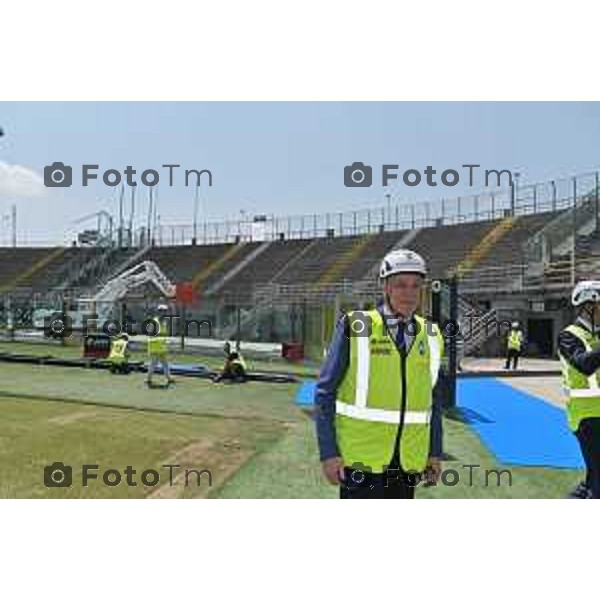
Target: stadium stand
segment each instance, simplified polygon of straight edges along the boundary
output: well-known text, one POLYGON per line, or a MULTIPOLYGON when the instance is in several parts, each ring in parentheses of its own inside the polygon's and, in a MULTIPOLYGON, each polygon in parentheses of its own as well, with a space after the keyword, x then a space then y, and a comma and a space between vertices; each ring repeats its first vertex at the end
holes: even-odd
MULTIPOLYGON (((269 243, 263 252, 257 253, 262 242, 150 247, 137 258, 154 261, 172 281, 191 281, 206 290, 223 280, 214 292, 221 296, 250 300, 254 286, 266 283, 289 284, 323 284, 347 281, 359 281, 370 276, 379 258, 400 241, 407 231, 387 231, 368 235, 346 236, 296 240, 279 240, 269 243), (226 278, 231 269, 237 269, 234 277, 226 278)), ((499 237, 486 242, 508 219, 421 228, 410 243, 410 247, 428 258, 431 278, 445 278, 466 260, 470 260, 469 270, 475 272, 512 262, 519 264, 525 261, 523 244, 557 215, 549 212, 516 217, 499 237), (473 251, 482 253, 473 259, 473 251), (483 239, 485 252, 480 249, 483 239)), ((29 287, 35 290, 45 290, 57 287, 79 287, 88 281, 72 279, 78 270, 107 253, 105 248, 0 248, 0 286, 5 292, 18 287, 29 287), (64 282, 70 275, 72 286, 65 286, 64 282)), ((136 253, 136 249, 119 250, 113 249, 102 273, 92 273, 90 284, 109 276, 136 253)), ((582 239, 582 254, 591 254, 600 244, 600 237, 594 234, 582 239)))
MULTIPOLYGON (((35 302, 34 294, 73 292, 69 298, 91 293, 122 270, 144 260, 154 261, 173 283, 191 282, 203 301, 187 312, 210 318, 229 336, 241 324, 255 334, 250 339, 263 340, 261 331, 273 331, 290 318, 288 311, 316 310, 343 302, 367 303, 378 293, 377 270, 380 258, 394 247, 406 246, 423 255, 428 261, 430 279, 458 278, 461 297, 461 315, 480 312, 487 318, 511 314, 523 321, 529 319, 538 331, 551 328, 547 323, 540 325, 540 319, 552 320, 556 329, 566 314, 565 293, 577 278, 596 277, 600 269, 600 202, 598 190, 587 188, 575 202, 572 197, 552 195, 550 203, 540 204, 541 195, 527 192, 536 204, 489 204, 473 212, 433 213, 424 220, 411 214, 409 221, 396 218, 394 228, 389 221, 391 211, 372 211, 365 221, 363 213, 348 214, 349 219, 303 218, 286 217, 287 233, 281 233, 276 220, 252 231, 255 237, 228 234, 205 239, 216 243, 197 244, 182 244, 145 246, 142 241, 127 250, 111 244, 94 247, 0 248, 0 290, 5 306, 35 302)), ((472 347, 481 347, 487 342, 483 335, 472 347)), ((264 341, 275 339, 269 332, 264 341)))

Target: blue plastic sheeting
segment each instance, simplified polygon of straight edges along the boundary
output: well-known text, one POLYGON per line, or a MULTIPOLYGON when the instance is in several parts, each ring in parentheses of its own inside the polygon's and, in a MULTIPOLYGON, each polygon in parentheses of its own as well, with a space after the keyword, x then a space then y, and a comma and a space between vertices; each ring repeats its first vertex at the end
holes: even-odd
POLYGON ((468 424, 479 436, 484 444, 501 464, 524 466, 535 466, 576 469, 584 467, 579 445, 575 437, 568 427, 564 409, 555 406, 534 395, 516 389, 494 378, 473 379, 459 379, 457 383, 457 403, 468 424))
POLYGON ((314 406, 314 397, 316 386, 316 381, 312 380, 308 380, 303 383, 296 394, 295 403, 300 406, 314 406))
MULTIPOLYGON (((185 364, 170 364, 170 370, 171 374, 204 374, 210 372, 210 371, 207 367, 203 365, 185 364)), ((162 373, 162 365, 159 363, 155 368, 155 373, 162 373)), ((148 363, 145 364, 146 369, 149 367, 148 363)))

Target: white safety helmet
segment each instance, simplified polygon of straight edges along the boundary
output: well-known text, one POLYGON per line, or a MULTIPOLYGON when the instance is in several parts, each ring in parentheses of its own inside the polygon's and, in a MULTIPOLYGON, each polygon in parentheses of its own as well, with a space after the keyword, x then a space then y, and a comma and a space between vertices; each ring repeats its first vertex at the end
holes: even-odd
POLYGON ((158 311, 168 311, 168 305, 162 303, 158 305, 157 308, 158 311))
POLYGON ((425 277, 427 274, 426 264, 423 258, 417 253, 407 249, 399 249, 389 252, 383 259, 380 268, 380 279, 385 279, 392 275, 400 273, 414 273, 419 274, 425 277))
POLYGON ((512 322, 511 326, 513 329, 517 329, 519 328, 519 324, 516 320, 515 322, 512 322))
POLYGON ((594 302, 592 303, 600 302, 600 280, 586 280, 578 283, 573 290, 571 298, 572 305, 576 307, 588 302, 594 302))

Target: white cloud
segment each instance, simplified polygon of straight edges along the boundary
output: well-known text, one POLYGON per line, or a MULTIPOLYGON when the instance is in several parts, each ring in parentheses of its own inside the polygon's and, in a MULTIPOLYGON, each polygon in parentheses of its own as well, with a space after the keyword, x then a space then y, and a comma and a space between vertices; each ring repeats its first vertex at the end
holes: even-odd
POLYGON ((12 165, 0 161, 0 198, 11 199, 41 197, 45 192, 45 188, 42 177, 32 170, 21 165, 12 165))

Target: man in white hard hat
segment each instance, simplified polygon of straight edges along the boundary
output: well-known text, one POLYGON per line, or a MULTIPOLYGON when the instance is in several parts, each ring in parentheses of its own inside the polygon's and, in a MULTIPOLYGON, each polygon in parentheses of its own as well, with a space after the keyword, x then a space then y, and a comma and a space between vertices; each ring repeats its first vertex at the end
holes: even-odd
POLYGON ((153 335, 148 335, 147 340, 148 361, 147 378, 147 383, 148 387, 154 387, 153 380, 153 375, 156 368, 160 363, 167 386, 175 382, 170 373, 170 368, 168 360, 167 336, 169 331, 169 327, 167 323, 167 318, 169 309, 166 304, 162 303, 157 306, 157 315, 152 320, 154 324, 154 328, 153 335))
POLYGON ((317 384, 315 399, 315 418, 322 470, 330 484, 340 485, 340 498, 412 498, 421 475, 425 470, 430 483, 436 483, 441 467, 441 406, 433 398, 443 347, 443 340, 437 327, 416 314, 427 272, 424 259, 412 250, 401 249, 388 253, 382 261, 380 271, 383 299, 375 309, 367 311, 353 311, 343 316, 338 323, 317 384))
POLYGON ((507 340, 507 355, 505 369, 509 369, 512 360, 513 370, 516 370, 518 366, 518 361, 521 355, 523 340, 523 334, 519 327, 519 323, 516 321, 511 324, 511 329, 509 332, 507 340))
POLYGON ((558 350, 563 372, 563 386, 568 394, 567 415, 569 426, 578 439, 587 469, 586 481, 581 483, 571 496, 577 498, 591 498, 600 499, 600 281, 580 281, 572 291, 571 302, 576 310, 576 320, 559 334, 558 343, 558 350))

